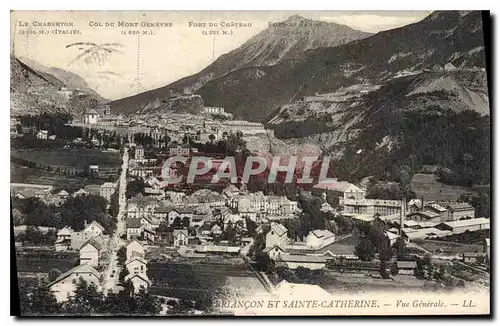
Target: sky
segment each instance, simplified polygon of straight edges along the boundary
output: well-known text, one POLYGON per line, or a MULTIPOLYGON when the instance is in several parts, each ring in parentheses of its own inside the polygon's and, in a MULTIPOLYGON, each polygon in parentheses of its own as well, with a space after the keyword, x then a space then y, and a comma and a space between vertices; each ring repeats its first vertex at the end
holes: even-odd
POLYGON ((432 11, 235 11, 34 11, 14 11, 11 15, 11 47, 15 57, 32 59, 45 66, 61 68, 76 73, 85 79, 89 85, 104 97, 111 100, 129 96, 148 90, 164 86, 181 78, 197 73, 217 59, 221 55, 237 48, 254 35, 268 27, 270 22, 281 22, 293 15, 299 15, 310 19, 337 23, 347 25, 355 29, 374 33, 407 25, 422 20, 432 11), (46 26, 47 23, 59 23, 59 26, 46 26), (54 34, 55 30, 66 32, 54 34), (219 32, 214 36, 209 33, 219 32), (233 24, 230 28, 223 26, 233 24))

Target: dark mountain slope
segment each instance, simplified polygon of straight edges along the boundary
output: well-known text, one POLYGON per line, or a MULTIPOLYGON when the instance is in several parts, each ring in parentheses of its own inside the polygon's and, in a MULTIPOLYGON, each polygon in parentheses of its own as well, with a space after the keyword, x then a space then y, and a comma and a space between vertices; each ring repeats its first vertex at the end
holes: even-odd
POLYGON ((40 72, 30 67, 14 57, 10 57, 10 69, 11 73, 10 80, 11 115, 17 115, 36 114, 44 112, 53 113, 61 112, 75 115, 79 115, 86 109, 94 106, 99 103, 100 99, 81 91, 74 90, 67 86, 64 82, 50 74, 44 72, 40 72))
POLYGON ((248 68, 244 71, 238 70, 208 83, 198 91, 207 105, 217 105, 224 106, 226 110, 246 119, 262 121, 273 111, 283 105, 297 100, 304 95, 312 95, 317 92, 327 92, 354 84, 366 82, 373 84, 381 84, 400 73, 432 68, 436 64, 443 66, 448 63, 461 67, 485 67, 481 12, 472 12, 465 15, 460 12, 435 12, 421 22, 379 33, 367 38, 336 47, 310 50, 298 58, 284 61, 267 69, 248 68), (264 72, 257 74, 258 69, 264 72))

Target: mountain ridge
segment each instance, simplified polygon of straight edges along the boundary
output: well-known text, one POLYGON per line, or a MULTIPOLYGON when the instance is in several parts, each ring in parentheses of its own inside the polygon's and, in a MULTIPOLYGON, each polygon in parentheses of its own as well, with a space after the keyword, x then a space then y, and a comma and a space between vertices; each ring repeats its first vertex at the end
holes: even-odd
POLYGON ((314 21, 294 14, 282 23, 288 22, 285 26, 269 27, 249 39, 241 46, 221 56, 211 64, 196 74, 182 78, 168 85, 142 93, 110 102, 111 109, 115 112, 133 113, 128 107, 144 106, 151 102, 177 94, 193 93, 209 81, 222 77, 232 72, 250 67, 260 67, 271 66, 285 60, 291 60, 312 48, 317 48, 325 46, 335 46, 373 35, 370 33, 358 31, 347 26, 330 22, 314 21), (290 22, 303 22, 291 26, 290 22))

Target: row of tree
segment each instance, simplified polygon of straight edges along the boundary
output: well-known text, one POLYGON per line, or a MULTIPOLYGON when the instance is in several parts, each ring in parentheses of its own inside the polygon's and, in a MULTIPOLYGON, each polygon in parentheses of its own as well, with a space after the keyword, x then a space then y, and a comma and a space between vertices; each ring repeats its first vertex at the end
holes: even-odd
POLYGON ((19 286, 20 308, 22 315, 41 315, 45 316, 56 315, 109 315, 113 316, 120 315, 156 315, 160 313, 164 300, 146 292, 134 293, 132 284, 129 282, 124 283, 124 289, 118 293, 109 292, 106 296, 93 284, 81 279, 76 285, 75 294, 69 301, 62 303, 58 303, 54 295, 50 289, 44 285, 39 285, 34 282, 24 282, 19 286))
POLYGON ((106 212, 107 201, 102 197, 95 195, 86 195, 84 196, 70 197, 60 206, 52 205, 48 205, 36 197, 32 197, 24 199, 12 198, 12 208, 21 212, 21 223, 27 225, 53 227, 59 229, 65 226, 69 226, 75 231, 80 231, 84 229, 85 221, 90 222, 95 221, 101 224, 105 229, 108 234, 112 234, 116 228, 117 219, 106 212))

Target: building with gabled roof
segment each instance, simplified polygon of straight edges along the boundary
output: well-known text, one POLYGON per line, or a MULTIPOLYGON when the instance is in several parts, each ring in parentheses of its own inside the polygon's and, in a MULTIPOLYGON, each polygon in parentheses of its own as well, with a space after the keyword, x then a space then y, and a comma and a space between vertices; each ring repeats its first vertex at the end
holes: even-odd
POLYGON ((490 230, 490 219, 484 218, 473 218, 475 219, 470 219, 454 221, 444 222, 435 227, 441 230, 446 230, 450 231, 454 234, 460 234, 468 231, 470 232, 482 230, 490 230))
POLYGON ((125 262, 125 266, 129 274, 146 274, 147 270, 147 263, 145 259, 143 257, 134 255, 134 256, 129 259, 125 262))
POLYGON ((57 194, 61 199, 65 199, 69 197, 70 195, 67 191, 63 189, 64 190, 59 191, 57 194))
POLYGON ((85 190, 82 188, 76 191, 72 194, 73 197, 82 196, 89 195, 89 193, 85 190))
POLYGON ((461 219, 467 218, 471 218, 474 219, 475 217, 475 208, 468 203, 457 203, 455 204, 451 204, 446 206, 446 208, 448 212, 447 220, 452 221, 457 221, 461 219))
POLYGON ((145 273, 139 273, 137 274, 129 274, 125 277, 124 281, 131 281, 134 288, 134 293, 138 293, 142 291, 147 291, 147 289, 150 285, 151 284, 148 277, 145 273))
POLYGON ((75 291, 77 282, 81 279, 85 280, 89 284, 95 284, 100 290, 100 278, 101 276, 99 272, 89 265, 85 264, 83 265, 79 265, 69 270, 62 274, 52 282, 48 284, 48 288, 52 291, 56 298, 57 302, 62 302, 66 301, 73 296, 75 291))
POLYGON ((173 234, 174 245, 177 246, 184 246, 188 244, 188 236, 189 238, 188 230, 186 229, 174 229, 173 234))
POLYGON ((135 239, 134 239, 127 244, 126 249, 126 255, 127 259, 131 259, 133 256, 133 254, 134 252, 138 254, 143 257, 144 257, 145 253, 145 251, 144 247, 140 242, 135 239))
POLYGON ((97 267, 99 265, 99 261, 102 251, 102 246, 99 242, 94 239, 90 239, 82 245, 79 251, 80 255, 80 264, 87 264, 93 267, 97 267))
POLYGON ((327 230, 322 230, 316 229, 318 230, 314 230, 310 231, 306 238, 306 245, 312 248, 320 248, 331 243, 335 242, 335 235, 331 232, 327 230))
POLYGON ((126 222, 127 237, 128 241, 133 239, 141 236, 143 229, 140 218, 128 218, 126 222))
POLYGON ((273 222, 272 222, 270 226, 270 229, 268 233, 267 231, 266 238, 266 247, 271 247, 275 245, 280 245, 278 246, 284 247, 289 241, 287 234, 287 230, 286 227, 279 223, 273 222))

